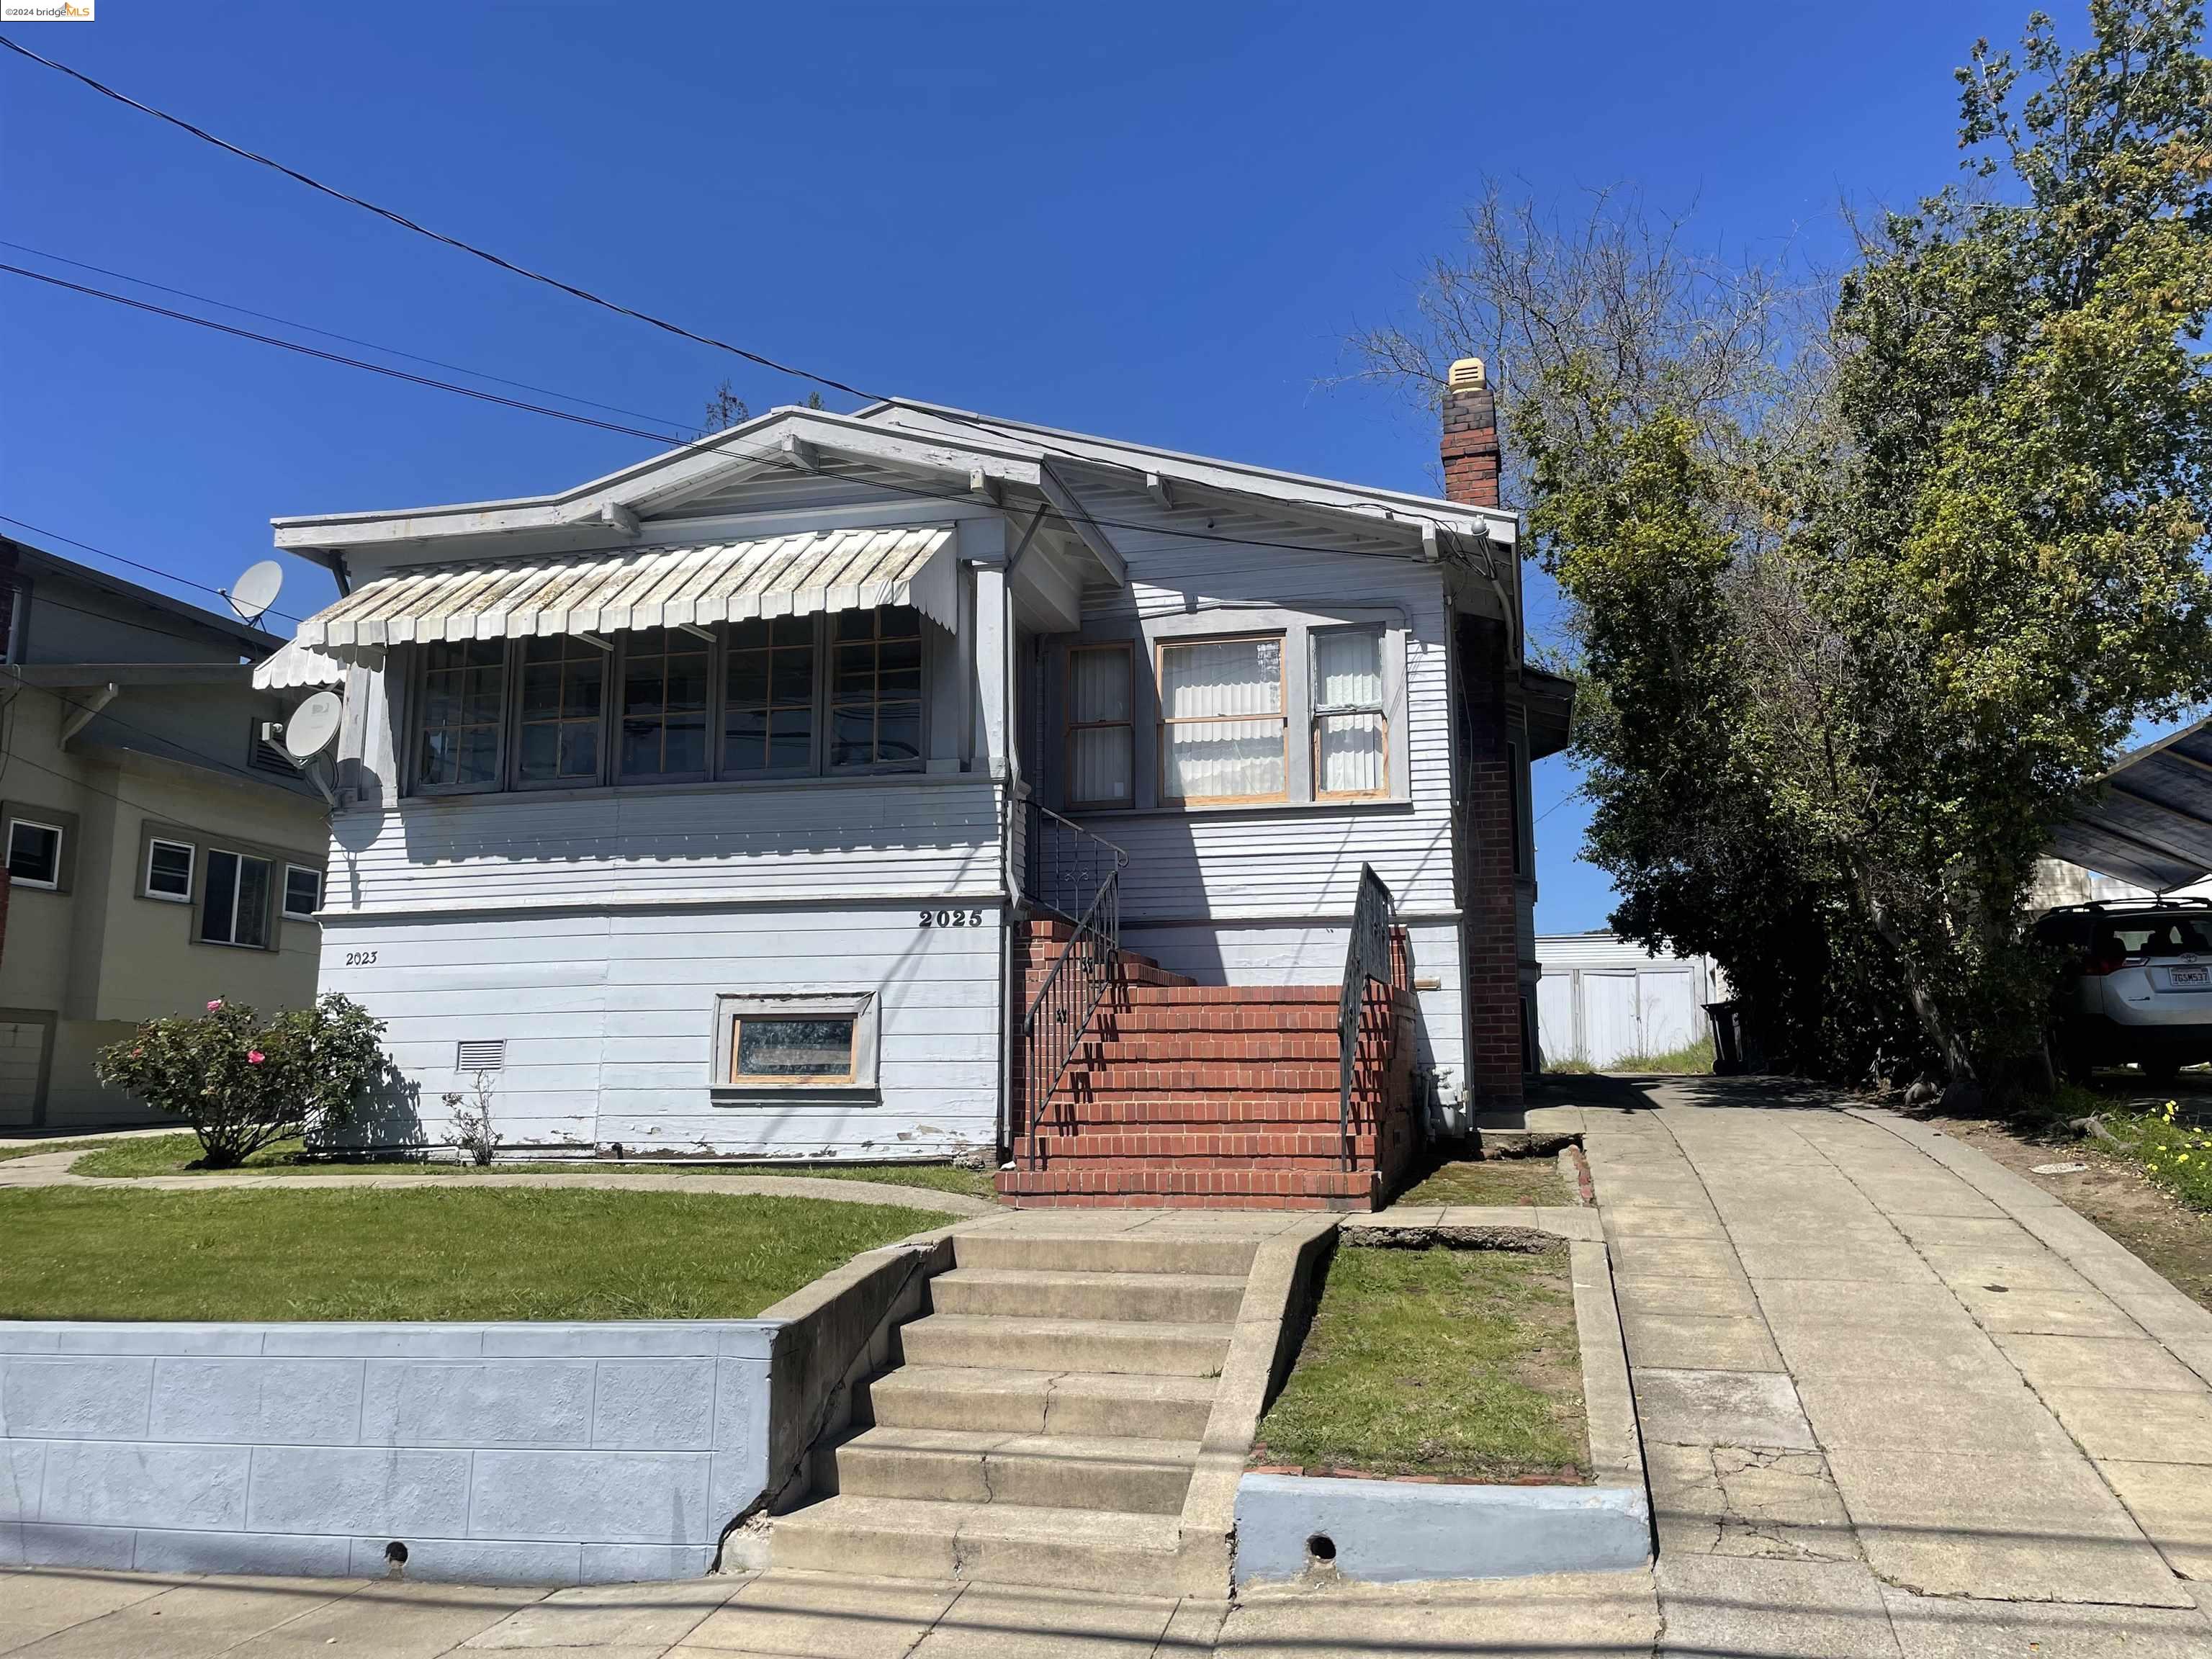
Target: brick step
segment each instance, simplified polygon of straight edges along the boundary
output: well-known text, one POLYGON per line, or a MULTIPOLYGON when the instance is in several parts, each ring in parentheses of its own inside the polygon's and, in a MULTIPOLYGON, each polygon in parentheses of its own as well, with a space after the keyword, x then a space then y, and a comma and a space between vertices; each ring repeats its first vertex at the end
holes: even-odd
POLYGON ((1304 1133, 1289 1133, 1275 1128, 1237 1132, 1143 1128, 1132 1131, 1083 1127, 1072 1133, 1043 1129, 1019 1143, 1017 1158, 1023 1167, 1065 1167, 1118 1162, 1135 1166, 1154 1163, 1180 1168, 1341 1169, 1348 1149, 1355 1164, 1372 1163, 1376 1145, 1371 1133, 1340 1139, 1333 1125, 1304 1133))
POLYGON ((958 1267, 1115 1273, 1121 1274, 1247 1274, 1258 1249, 1255 1238, 1152 1233, 1139 1237, 1109 1231, 1090 1232, 1057 1229, 1051 1232, 981 1231, 953 1234, 954 1258, 958 1267))
POLYGON ((1228 1005, 1257 1006, 1326 1007, 1333 1018, 1340 1000, 1339 988, 1332 985, 1311 986, 1257 985, 1228 986, 1193 984, 1165 988, 1141 988, 1130 992, 1132 1006, 1142 1008, 1171 1006, 1228 1005))
MULTIPOLYGON (((1130 1092, 1099 1096, 1068 1093, 1064 1082, 1036 1122, 1037 1128, 1066 1125, 1094 1130, 1116 1124, 1190 1129, 1262 1129, 1340 1123, 1340 1103, 1336 1090, 1290 1093, 1256 1091, 1178 1096, 1130 1092)), ((1362 1095, 1355 1091, 1352 1105, 1355 1122, 1371 1121, 1372 1108, 1362 1095)))
POLYGON ((902 1326, 899 1334, 906 1361, 921 1365, 1048 1370, 1057 1366, 1085 1372, 1217 1376, 1227 1353, 1231 1324, 1146 1322, 933 1314, 902 1326))
POLYGON ((961 1267, 931 1279, 928 1290, 932 1309, 939 1313, 1104 1321, 1225 1323, 1237 1319, 1246 1279, 1243 1273, 1228 1275, 961 1267))
MULTIPOLYGON (((1146 960, 1130 961, 1125 958, 1115 969, 1115 985, 1119 988, 1195 988, 1195 982, 1187 976, 1174 974, 1146 960)), ((1048 962, 1033 963, 1024 969, 1024 984, 1028 1000, 1033 1000, 1050 975, 1052 963, 1048 962)), ((1120 994, 1113 988, 1105 994, 1110 999, 1120 994)))
POLYGON ((1193 1030, 1122 1031, 1086 1038, 1078 1057, 1082 1063, 1222 1064, 1297 1061, 1335 1066, 1339 1057, 1339 1040, 1333 1028, 1325 1031, 1305 1030, 1268 1030, 1229 1032, 1193 1030))
POLYGON ((1376 1174, 1368 1170, 1178 1170, 1150 1165, 1135 1169, 1069 1169, 1000 1170, 995 1178, 999 1193, 1022 1207, 1079 1204, 1122 1207, 1326 1208, 1354 1211, 1372 1210, 1377 1199, 1376 1174))
POLYGON ((1199 1441, 1039 1434, 1009 1436, 1000 1432, 874 1425, 838 1444, 829 1463, 837 1492, 884 1498, 1171 1516, 1180 1515, 1199 1450, 1199 1441))
MULTIPOLYGON (((1213 1377, 908 1364, 866 1382, 854 1399, 857 1421, 894 1426, 1079 1436, 1155 1436, 1196 1441, 1204 1435, 1218 1384, 1213 1377)), ((1027 1237, 1021 1242, 1042 1246, 1047 1240, 1027 1237)))
POLYGON ((772 1531, 771 1559, 777 1567, 871 1576, 1022 1583, 1090 1591, 1170 1596, 1176 1594, 1179 1516, 838 1495, 778 1518, 772 1531))
POLYGON ((1340 1066, 1333 1055, 1326 1065, 1311 1061, 1170 1063, 1121 1060, 1108 1043, 1098 1059, 1078 1058, 1064 1078, 1060 1090, 1076 1097, 1134 1093, 1195 1097, 1216 1092, 1279 1094, 1326 1091, 1334 1096, 1340 1086, 1340 1066))
POLYGON ((1243 1003, 1137 1001, 1133 991, 1127 1001, 1105 1003, 1098 1012, 1095 1029, 1103 1033, 1128 1035, 1180 1033, 1336 1033, 1337 1011, 1334 1004, 1293 1003, 1243 1003))

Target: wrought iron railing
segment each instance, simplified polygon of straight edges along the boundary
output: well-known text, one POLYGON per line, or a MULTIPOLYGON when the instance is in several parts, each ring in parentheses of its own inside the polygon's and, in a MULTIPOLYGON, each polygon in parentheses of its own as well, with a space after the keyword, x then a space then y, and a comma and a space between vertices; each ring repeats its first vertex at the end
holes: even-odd
POLYGON ((1040 905, 1072 921, 1085 915, 1109 878, 1129 862, 1127 852, 1031 799, 1024 802, 1021 847, 1024 894, 1032 905, 1040 905))
POLYGON ((1079 1048, 1091 1022, 1115 981, 1120 939, 1119 866, 1110 866, 1030 1006, 1023 1024, 1021 1092, 1023 1109, 1021 1133, 1034 1136, 1042 1121, 1053 1092, 1079 1048))
POLYGON ((1391 893, 1370 866, 1362 864, 1340 999, 1338 1030, 1340 1042, 1340 1145, 1345 1169, 1355 1167, 1351 1099, 1358 1057, 1362 1023, 1370 981, 1389 988, 1395 983, 1393 946, 1395 906, 1391 893))

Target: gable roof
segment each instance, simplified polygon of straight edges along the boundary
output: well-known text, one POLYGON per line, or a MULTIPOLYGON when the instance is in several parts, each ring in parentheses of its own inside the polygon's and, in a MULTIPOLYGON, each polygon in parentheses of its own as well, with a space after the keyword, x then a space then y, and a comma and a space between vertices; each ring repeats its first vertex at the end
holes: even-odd
POLYGON ((33 575, 67 580, 181 622, 237 646, 240 656, 264 657, 283 642, 279 636, 35 546, 14 537, 0 536, 0 569, 15 568, 33 575))

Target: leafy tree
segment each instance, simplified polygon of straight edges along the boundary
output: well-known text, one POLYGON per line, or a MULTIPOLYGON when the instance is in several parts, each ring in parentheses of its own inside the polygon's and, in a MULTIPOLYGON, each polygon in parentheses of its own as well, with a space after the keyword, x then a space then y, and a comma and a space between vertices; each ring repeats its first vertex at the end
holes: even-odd
POLYGON ((1585 696, 1578 744, 1596 804, 1589 851, 1623 890, 1614 925, 1644 942, 1711 951, 1728 970, 1783 1063, 1835 1075, 1937 1063, 1961 1092, 2017 1078, 2040 1050, 2043 978, 2019 931, 2020 905, 2050 825, 2087 793, 2133 724, 2212 694, 2212 599, 2203 556, 2212 496, 2203 331, 2212 299, 2212 82, 2197 6, 2176 0, 2094 0, 2090 45, 2069 56, 2039 13, 2017 62, 1979 42, 1960 78, 1967 184, 1861 228, 1856 264, 1825 284, 1790 265, 1694 258, 1634 204, 1601 199, 1587 226, 1568 233, 1491 193, 1471 216, 1469 254, 1432 272, 1417 325, 1360 339, 1370 371, 1427 389, 1450 357, 1472 350, 1502 362, 1510 479, 1528 510, 1532 546, 1564 592, 1585 696))
POLYGON ((95 1060, 95 1073, 104 1085, 136 1094, 151 1106, 190 1120, 209 1167, 233 1167, 274 1140, 299 1133, 320 1140, 339 1131, 386 1073, 387 1063, 377 1040, 386 1027, 343 995, 325 993, 316 1003, 262 1019, 250 1006, 216 998, 202 1014, 160 1019, 141 1024, 131 1037, 103 1049, 95 1060))

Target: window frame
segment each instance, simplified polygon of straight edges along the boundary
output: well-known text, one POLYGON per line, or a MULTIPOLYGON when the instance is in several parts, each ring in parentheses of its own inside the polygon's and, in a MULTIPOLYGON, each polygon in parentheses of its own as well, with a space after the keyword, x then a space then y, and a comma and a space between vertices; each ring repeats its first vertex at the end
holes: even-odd
POLYGON ((811 625, 810 736, 808 761, 803 769, 769 767, 756 770, 733 770, 727 764, 728 678, 734 629, 749 623, 764 623, 769 629, 770 694, 765 708, 773 714, 773 663, 778 649, 796 650, 796 646, 778 647, 774 641, 774 626, 781 617, 750 617, 725 622, 718 634, 711 694, 714 776, 716 781, 752 782, 828 776, 827 695, 828 617, 834 613, 817 612, 806 617, 811 625))
POLYGON ((881 996, 872 990, 860 991, 796 991, 790 993, 720 993, 715 996, 709 1088, 718 1103, 743 1103, 745 1097, 757 1095, 784 1101, 794 1095, 815 1094, 843 1099, 878 1094, 881 996), (760 1019, 788 1018, 850 1019, 854 1026, 850 1070, 843 1077, 801 1076, 741 1077, 735 1072, 740 1024, 747 1018, 760 1019))
MULTIPOLYGON (((716 781, 715 762, 719 759, 720 700, 717 681, 725 657, 726 634, 715 634, 703 640, 676 623, 656 629, 632 629, 617 631, 606 715, 611 726, 602 774, 617 787, 652 787, 716 781), (701 711, 703 769, 696 771, 628 774, 623 769, 622 757, 623 713, 619 702, 625 698, 632 648, 637 636, 651 631, 692 641, 704 658, 705 695, 701 711)), ((663 754, 665 750, 666 715, 660 716, 663 754)))
POLYGON ((1312 799, 1317 802, 1386 800, 1393 799, 1392 724, 1389 714, 1389 629, 1379 622, 1318 626, 1307 629, 1308 672, 1307 722, 1312 799), (1381 725, 1381 787, 1372 790, 1334 791, 1322 787, 1322 733, 1325 718, 1371 714, 1381 725), (1373 704, 1324 705, 1321 700, 1319 660, 1320 642, 1327 636, 1355 633, 1370 635, 1376 641, 1377 696, 1373 704))
MULTIPOLYGON (((909 775, 927 771, 930 744, 931 682, 928 617, 918 606, 910 604, 898 606, 881 605, 818 613, 817 659, 817 777, 909 775), (917 690, 913 700, 916 712, 916 757, 910 761, 839 763, 833 759, 836 746, 835 723, 837 707, 834 700, 835 654, 840 647, 865 642, 837 639, 831 620, 850 614, 874 615, 888 609, 905 609, 915 614, 918 654, 917 690)), ((878 649, 877 672, 880 675, 880 635, 868 641, 878 649)), ((880 686, 876 701, 866 706, 881 710, 880 686)))
POLYGON ((1204 810, 1224 806, 1293 804, 1291 769, 1289 628, 1280 625, 1261 629, 1209 633, 1161 638, 1154 642, 1153 659, 1155 699, 1155 786, 1157 799, 1162 807, 1204 810), (1277 720, 1282 755, 1283 788, 1273 794, 1190 797, 1171 793, 1168 787, 1169 729, 1172 725, 1231 721, 1256 724, 1269 718, 1277 720), (1230 642, 1262 642, 1272 640, 1278 644, 1279 709, 1272 715, 1196 716, 1170 719, 1160 689, 1164 686, 1164 653, 1169 650, 1230 642))
POLYGON ((449 644, 469 645, 483 641, 416 641, 409 675, 410 693, 408 703, 406 794, 428 798, 503 793, 512 787, 509 770, 513 748, 510 731, 520 701, 514 694, 514 666, 518 655, 512 640, 501 640, 501 700, 500 716, 494 725, 497 745, 492 779, 487 782, 434 784, 422 781, 422 767, 428 735, 425 726, 430 653, 434 647, 449 644))
POLYGON ((167 903, 193 904, 200 871, 199 848, 196 843, 172 836, 149 831, 141 860, 139 897, 167 903), (167 893, 152 888, 151 883, 154 851, 161 846, 183 849, 187 856, 183 893, 167 893))
POLYGON ((281 920, 313 921, 322 907, 326 872, 319 867, 287 860, 283 865, 283 880, 278 890, 277 902, 278 915, 281 920), (291 878, 295 872, 311 876, 315 884, 314 908, 305 912, 294 910, 290 905, 291 878))
POLYGON ((198 881, 191 940, 197 944, 217 947, 272 951, 278 949, 278 919, 273 913, 283 902, 274 878, 282 860, 270 853, 251 851, 241 848, 210 846, 204 849, 203 874, 198 881), (230 910, 230 939, 207 938, 208 890, 216 857, 229 857, 238 861, 238 873, 242 874, 244 862, 249 860, 269 866, 270 877, 264 891, 262 944, 239 940, 236 937, 240 894, 244 884, 234 876, 230 910))
POLYGON ((1135 810, 1139 768, 1136 739, 1138 716, 1137 688, 1134 674, 1134 641, 1109 640, 1097 641, 1080 641, 1070 644, 1062 657, 1062 759, 1066 785, 1061 793, 1065 802, 1071 811, 1098 812, 1135 810), (1128 796, 1122 801, 1089 801, 1078 799, 1073 791, 1075 741, 1079 731, 1126 729, 1129 744, 1128 796), (1127 684, 1124 719, 1115 721, 1081 721, 1075 719, 1074 659, 1079 653, 1115 652, 1121 655, 1127 684))
POLYGON ((58 893, 67 891, 65 860, 69 837, 68 827, 49 819, 11 811, 7 815, 5 827, 4 867, 8 870, 10 888, 58 893), (17 876, 13 872, 15 836, 21 826, 49 831, 54 836, 50 879, 40 880, 17 876))
MULTIPOLYGON (((595 644, 580 634, 539 636, 576 641, 598 654, 602 663, 601 705, 598 718, 598 765, 592 777, 529 780, 522 776, 522 733, 526 724, 521 690, 523 677, 526 672, 528 638, 509 641, 509 667, 506 698, 507 754, 497 787, 498 793, 602 787, 610 780, 614 701, 618 673, 617 650, 595 644)), ((571 723, 562 718, 551 723, 560 726, 571 723)))

